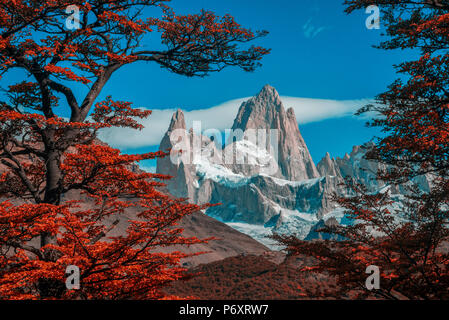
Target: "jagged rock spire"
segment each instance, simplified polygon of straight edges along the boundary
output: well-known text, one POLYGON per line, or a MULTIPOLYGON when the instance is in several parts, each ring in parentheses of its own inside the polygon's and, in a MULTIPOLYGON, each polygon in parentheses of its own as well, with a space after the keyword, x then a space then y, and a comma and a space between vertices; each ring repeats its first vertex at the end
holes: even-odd
POLYGON ((181 109, 177 109, 177 111, 173 114, 170 125, 169 126, 168 131, 172 131, 176 129, 186 129, 186 125, 183 111, 181 109))
POLYGON ((340 173, 338 168, 333 159, 331 159, 329 152, 327 152, 324 158, 317 164, 317 168, 321 176, 340 176, 340 173))
POLYGON ((314 178, 318 177, 319 175, 305 142, 299 130, 294 111, 291 107, 287 112, 276 89, 269 85, 265 85, 259 94, 242 104, 232 127, 233 130, 240 129, 244 131, 251 129, 278 129, 278 140, 280 176, 288 180, 296 181, 314 178))
POLYGON ((248 129, 260 129, 271 128, 279 114, 283 111, 285 113, 280 97, 276 89, 267 84, 257 95, 242 104, 234 121, 232 129, 240 129, 244 131, 248 129))
MULTIPOLYGON (((190 198, 193 192, 194 187, 193 178, 191 174, 192 169, 190 164, 184 164, 183 162, 175 163, 172 160, 170 156, 162 158, 157 158, 157 173, 167 175, 174 177, 173 179, 167 181, 167 187, 174 196, 186 198, 190 198)), ((160 151, 166 151, 173 148, 173 141, 171 141, 170 134, 175 130, 182 129, 187 130, 183 110, 179 109, 173 114, 169 127, 160 144, 160 151)), ((186 142, 189 133, 185 130, 185 136, 186 142)))

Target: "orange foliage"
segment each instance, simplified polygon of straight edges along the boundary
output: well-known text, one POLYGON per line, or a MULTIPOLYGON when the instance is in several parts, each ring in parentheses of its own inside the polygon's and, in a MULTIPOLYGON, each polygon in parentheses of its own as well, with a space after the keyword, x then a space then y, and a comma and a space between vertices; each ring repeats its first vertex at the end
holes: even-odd
MULTIPOLYGON (((339 286, 342 292, 357 288, 369 293, 365 285, 367 266, 374 265, 380 268, 380 288, 372 291, 377 295, 387 299, 449 299, 449 231, 447 223, 449 216, 449 115, 448 110, 449 94, 449 6, 446 1, 432 1, 418 2, 403 0, 382 0, 381 10, 384 14, 381 19, 389 39, 379 46, 384 49, 419 49, 421 54, 419 60, 400 63, 396 68, 402 77, 393 83, 386 92, 377 97, 377 105, 371 105, 361 109, 359 113, 370 111, 377 113, 369 125, 380 127, 385 135, 378 139, 377 145, 367 152, 366 159, 383 163, 386 167, 378 172, 378 180, 393 188, 401 188, 402 198, 400 210, 391 205, 399 200, 393 198, 390 191, 371 193, 362 185, 356 185, 349 178, 347 184, 355 192, 348 197, 334 199, 354 222, 351 226, 326 227, 321 231, 339 235, 346 240, 338 242, 331 241, 305 242, 293 237, 275 236, 292 255, 301 254, 313 256, 319 260, 317 272, 325 271, 337 277, 339 286), (413 179, 425 175, 432 181, 427 189, 418 187, 413 179)), ((369 0, 346 0, 347 12, 365 8, 373 3, 369 0)))
POLYGON ((113 126, 142 129, 139 119, 148 117, 151 111, 133 108, 130 102, 115 101, 109 96, 104 102, 97 99, 111 76, 127 64, 149 61, 178 74, 188 76, 204 76, 228 66, 236 66, 252 72, 269 50, 259 47, 240 48, 246 43, 266 34, 242 28, 229 15, 221 18, 209 12, 186 16, 175 15, 166 4, 168 0, 87 0, 0 0, 0 77, 7 77, 12 69, 20 69, 29 75, 28 80, 11 85, 6 93, 7 101, 0 102, 0 245, 0 299, 151 299, 168 298, 161 289, 170 282, 184 277, 184 269, 178 265, 183 253, 157 253, 155 248, 182 244, 189 245, 203 241, 195 238, 184 238, 176 224, 183 217, 202 208, 171 197, 160 192, 165 176, 141 172, 135 168, 137 162, 166 155, 160 152, 137 155, 123 155, 117 150, 100 143, 96 137, 99 129, 113 126), (67 265, 77 265, 81 270, 81 290, 68 291, 64 286, 65 271, 67 265), (158 50, 140 51, 141 39, 159 29, 162 44, 158 50), (80 13, 78 29, 69 30, 65 27, 66 7, 77 5, 80 13), (142 17, 150 8, 162 10, 163 17, 142 17), (88 87, 85 96, 73 89, 78 82, 88 87), (134 208, 137 213, 133 218, 125 214, 134 208), (120 224, 121 233, 114 232, 120 224))

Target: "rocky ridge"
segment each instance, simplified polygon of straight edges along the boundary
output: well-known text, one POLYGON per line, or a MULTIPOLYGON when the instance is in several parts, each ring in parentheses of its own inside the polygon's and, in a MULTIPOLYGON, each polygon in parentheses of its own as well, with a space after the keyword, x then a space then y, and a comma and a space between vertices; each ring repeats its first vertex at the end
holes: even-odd
MULTIPOLYGON (((293 109, 286 110, 278 93, 273 87, 267 85, 258 94, 241 105, 233 124, 231 134, 226 137, 224 147, 213 138, 187 129, 182 111, 178 110, 173 116, 168 130, 161 143, 160 149, 164 151, 169 149, 182 150, 181 155, 177 154, 171 158, 158 159, 157 173, 170 175, 174 177, 168 184, 169 191, 176 196, 186 198, 196 204, 213 203, 222 204, 208 209, 206 214, 229 225, 238 230, 251 236, 267 245, 274 246, 265 237, 273 232, 294 234, 301 238, 313 239, 316 235, 316 226, 322 225, 331 218, 340 223, 344 217, 343 211, 331 199, 333 194, 344 195, 349 192, 341 185, 347 177, 366 186, 372 193, 384 187, 375 177, 377 170, 383 168, 381 164, 364 159, 364 154, 372 146, 369 142, 363 146, 355 146, 350 154, 346 154, 343 158, 331 158, 329 153, 315 165, 299 129, 293 109), (267 133, 260 139, 259 131, 267 133), (274 129, 275 135, 270 134, 274 129)), ((427 181, 424 177, 419 183, 426 189, 427 181)), ((402 190, 391 190, 398 193, 402 190)))

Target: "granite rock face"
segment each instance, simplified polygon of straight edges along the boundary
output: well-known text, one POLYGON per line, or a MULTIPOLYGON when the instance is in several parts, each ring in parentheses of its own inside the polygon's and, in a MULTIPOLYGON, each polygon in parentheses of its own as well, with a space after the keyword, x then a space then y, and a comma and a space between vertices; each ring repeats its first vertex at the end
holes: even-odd
MULTIPOLYGON (((189 164, 176 159, 176 161, 172 161, 172 157, 157 158, 157 173, 168 175, 174 177, 173 179, 167 181, 167 186, 169 190, 174 196, 184 198, 189 198, 193 193, 194 184, 193 183, 194 179, 192 175, 194 168, 189 164)), ((171 138, 172 133, 179 132, 185 135, 184 139, 187 139, 189 133, 186 130, 186 126, 183 112, 179 108, 172 117, 169 127, 160 144, 160 151, 166 151, 171 150, 177 141, 172 141, 171 138)))
MULTIPOLYGON (((182 150, 181 155, 176 152, 169 157, 158 159, 157 172, 175 177, 166 186, 174 196, 186 198, 193 203, 199 204, 210 203, 222 205, 209 208, 206 214, 258 239, 268 245, 264 237, 274 231, 280 233, 294 234, 301 238, 324 238, 316 230, 331 218, 340 223, 344 217, 343 211, 331 200, 334 195, 343 196, 351 192, 342 186, 346 177, 364 185, 372 192, 376 192, 385 186, 381 182, 376 180, 376 171, 385 168, 382 164, 364 159, 364 155, 373 144, 368 143, 362 146, 355 146, 350 154, 346 154, 343 158, 332 158, 328 152, 316 167, 300 132, 293 109, 286 111, 279 95, 273 87, 266 85, 260 93, 242 104, 234 121, 230 134, 226 136, 225 146, 218 144, 210 138, 192 130, 187 130, 183 114, 180 109, 174 114, 167 132, 161 142, 160 150, 182 150)), ((428 188, 428 178, 420 177, 418 182, 423 189, 428 188)), ((391 188, 393 192, 400 193, 402 188, 391 188)))
MULTIPOLYGON (((376 175, 379 170, 385 170, 389 168, 384 164, 366 159, 365 155, 374 145, 371 141, 360 146, 354 146, 351 153, 346 155, 342 158, 330 158, 329 152, 317 165, 317 167, 321 176, 334 176, 339 178, 342 183, 346 177, 356 182, 365 186, 369 192, 376 192, 386 186, 384 183, 376 178, 376 175)), ((430 181, 433 179, 429 176, 420 176, 412 179, 411 183, 415 184, 422 190, 427 192, 430 188, 430 181)), ((390 186, 390 191, 394 194, 403 194, 407 192, 405 185, 399 186, 390 186)))
POLYGON ((210 138, 187 129, 182 111, 178 110, 173 116, 167 132, 161 142, 160 150, 164 151, 170 149, 182 150, 183 156, 176 157, 172 152, 172 156, 157 160, 157 173, 168 175, 175 177, 168 182, 168 189, 175 196, 187 198, 192 202, 197 204, 212 203, 222 203, 222 205, 208 210, 207 214, 226 222, 231 221, 262 225, 277 217, 281 217, 284 211, 290 214, 296 211, 306 213, 312 220, 323 215, 333 207, 328 196, 336 186, 336 179, 329 177, 321 177, 311 157, 306 144, 300 133, 293 110, 286 111, 277 91, 267 84, 257 96, 242 104, 232 127, 232 136, 228 137, 228 143, 221 149, 210 138), (270 130, 274 130, 275 134, 271 134, 270 130))
POLYGON ((275 175, 286 180, 296 181, 317 178, 319 174, 310 154, 306 144, 299 130, 294 110, 291 108, 286 111, 277 91, 273 87, 266 85, 258 95, 243 103, 240 108, 232 128, 234 130, 241 130, 245 132, 251 129, 277 130, 278 161, 279 171, 275 175))
POLYGON ((329 152, 327 152, 324 158, 317 164, 317 168, 321 176, 328 176, 326 175, 332 176, 336 176, 341 177, 341 174, 339 169, 334 159, 331 159, 329 152))

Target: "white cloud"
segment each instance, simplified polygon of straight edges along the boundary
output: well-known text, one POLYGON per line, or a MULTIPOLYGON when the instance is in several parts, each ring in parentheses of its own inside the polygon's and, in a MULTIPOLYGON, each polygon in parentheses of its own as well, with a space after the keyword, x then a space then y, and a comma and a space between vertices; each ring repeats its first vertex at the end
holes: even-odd
POLYGON ((320 33, 330 28, 327 27, 325 26, 316 26, 312 24, 312 18, 311 18, 302 26, 304 36, 309 39, 313 39, 314 38, 320 33))
POLYGON ((286 109, 292 107, 295 112, 296 118, 299 124, 303 124, 334 118, 354 115, 355 112, 362 107, 373 102, 374 101, 369 99, 347 100, 337 100, 315 99, 308 98, 286 97, 281 97, 281 98, 286 109))
MULTIPOLYGON (((141 131, 123 128, 112 128, 104 129, 100 134, 101 139, 114 147, 122 149, 128 149, 154 146, 159 144, 169 125, 171 118, 176 109, 153 110, 152 116, 140 122, 146 127, 141 131)), ((373 101, 368 99, 352 100, 331 100, 289 97, 281 97, 286 109, 291 107, 294 109, 298 123, 303 124, 329 119, 353 115, 356 110, 373 101)), ((187 127, 190 128, 193 121, 200 121, 203 130, 213 128, 223 131, 232 127, 234 119, 241 104, 250 98, 242 98, 229 101, 214 107, 189 111, 184 111, 187 127)))

